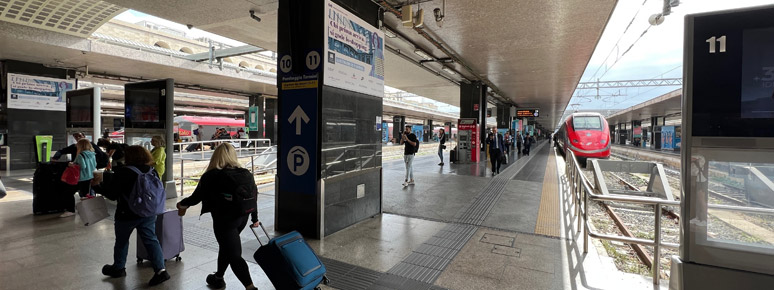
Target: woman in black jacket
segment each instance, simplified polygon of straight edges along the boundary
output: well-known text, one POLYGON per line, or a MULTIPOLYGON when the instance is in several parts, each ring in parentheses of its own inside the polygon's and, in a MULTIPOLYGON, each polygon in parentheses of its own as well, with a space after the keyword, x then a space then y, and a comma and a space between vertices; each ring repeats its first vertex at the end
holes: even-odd
POLYGON ((115 230, 116 240, 114 248, 114 263, 110 265, 105 265, 102 270, 102 274, 115 278, 126 276, 125 267, 129 244, 129 239, 133 230, 137 229, 138 234, 149 254, 155 273, 149 283, 150 287, 171 279, 165 268, 165 265, 161 247, 155 231, 156 216, 146 217, 140 217, 130 209, 127 199, 134 187, 139 175, 128 167, 135 167, 141 172, 146 173, 153 170, 153 159, 149 151, 141 146, 128 146, 125 151, 125 160, 126 166, 117 169, 109 183, 106 190, 102 190, 102 194, 109 199, 118 201, 115 216, 115 230))
POLYGON ((208 285, 219 289, 225 287, 224 275, 226 270, 230 265, 234 273, 247 289, 256 289, 252 281, 247 263, 242 257, 240 234, 247 224, 248 219, 251 215, 253 227, 259 225, 256 208, 257 204, 255 198, 249 200, 251 211, 238 210, 242 204, 237 204, 236 198, 231 198, 237 195, 236 191, 247 188, 255 196, 257 190, 252 173, 240 166, 235 150, 230 144, 224 143, 216 148, 206 171, 202 176, 193 194, 177 204, 180 216, 184 215, 188 207, 202 203, 201 215, 208 212, 212 215, 214 233, 219 246, 217 269, 215 273, 207 276, 206 281, 208 285))

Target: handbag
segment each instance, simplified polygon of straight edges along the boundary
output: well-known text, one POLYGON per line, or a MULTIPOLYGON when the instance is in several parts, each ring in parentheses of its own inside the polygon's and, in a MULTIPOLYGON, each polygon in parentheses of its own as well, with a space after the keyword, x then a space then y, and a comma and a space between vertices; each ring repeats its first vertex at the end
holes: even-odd
POLYGON ((85 226, 93 225, 94 224, 109 216, 105 199, 101 196, 99 196, 94 198, 86 199, 76 204, 76 208, 79 215, 81 219, 85 226))
POLYGON ((441 145, 441 149, 446 149, 447 148, 446 145, 441 145))
POLYGON ((61 181, 67 184, 72 185, 77 185, 78 182, 80 178, 80 167, 79 165, 76 165, 72 166, 68 166, 63 173, 61 179, 61 181))

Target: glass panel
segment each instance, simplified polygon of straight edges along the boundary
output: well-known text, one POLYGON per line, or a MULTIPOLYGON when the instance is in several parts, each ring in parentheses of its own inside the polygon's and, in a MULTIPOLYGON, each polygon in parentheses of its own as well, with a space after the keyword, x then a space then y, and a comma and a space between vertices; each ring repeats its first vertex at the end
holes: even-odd
POLYGON ((732 210, 719 208, 719 206, 734 206, 752 210, 774 208, 774 164, 725 162, 709 161, 708 182, 707 241, 716 242, 723 247, 741 250, 747 250, 751 247, 766 250, 774 250, 774 214, 757 213, 739 209, 732 210))
POLYGON ((574 116, 573 119, 573 128, 576 130, 591 130, 589 129, 602 130, 602 124, 600 118, 596 116, 574 116))

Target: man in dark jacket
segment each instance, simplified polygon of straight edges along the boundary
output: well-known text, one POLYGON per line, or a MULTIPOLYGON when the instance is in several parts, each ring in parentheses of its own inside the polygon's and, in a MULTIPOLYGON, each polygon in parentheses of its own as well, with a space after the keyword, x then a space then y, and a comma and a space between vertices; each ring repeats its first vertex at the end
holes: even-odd
MULTIPOLYGON (((76 145, 79 140, 85 138, 85 134, 81 132, 77 132, 72 135, 75 139, 75 143, 67 147, 58 150, 52 158, 54 160, 58 160, 62 155, 66 154, 70 154, 73 161, 78 153, 76 145)), ((97 157, 100 158, 100 155, 107 155, 96 143, 92 142, 91 143, 97 157)), ((104 168, 104 166, 100 166, 98 158, 98 164, 97 168, 104 168)))
POLYGON ((501 164, 500 161, 500 155, 502 154, 503 144, 503 136, 498 133, 494 132, 488 136, 489 137, 487 141, 489 149, 489 154, 491 165, 492 176, 499 174, 501 164))

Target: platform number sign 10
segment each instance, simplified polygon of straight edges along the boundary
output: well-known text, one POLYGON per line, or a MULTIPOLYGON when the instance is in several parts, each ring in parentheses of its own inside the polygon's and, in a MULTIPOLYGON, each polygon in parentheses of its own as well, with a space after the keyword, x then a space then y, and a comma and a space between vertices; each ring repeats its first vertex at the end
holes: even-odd
POLYGON ((706 40, 706 42, 709 43, 709 53, 712 54, 716 53, 716 48, 718 43, 719 45, 719 52, 721 53, 725 53, 726 51, 726 36, 724 35, 720 37, 717 37, 714 36, 706 40))
POLYGON ((280 69, 283 73, 288 73, 291 71, 292 67, 292 60, 290 55, 286 55, 281 58, 279 63, 280 69))

